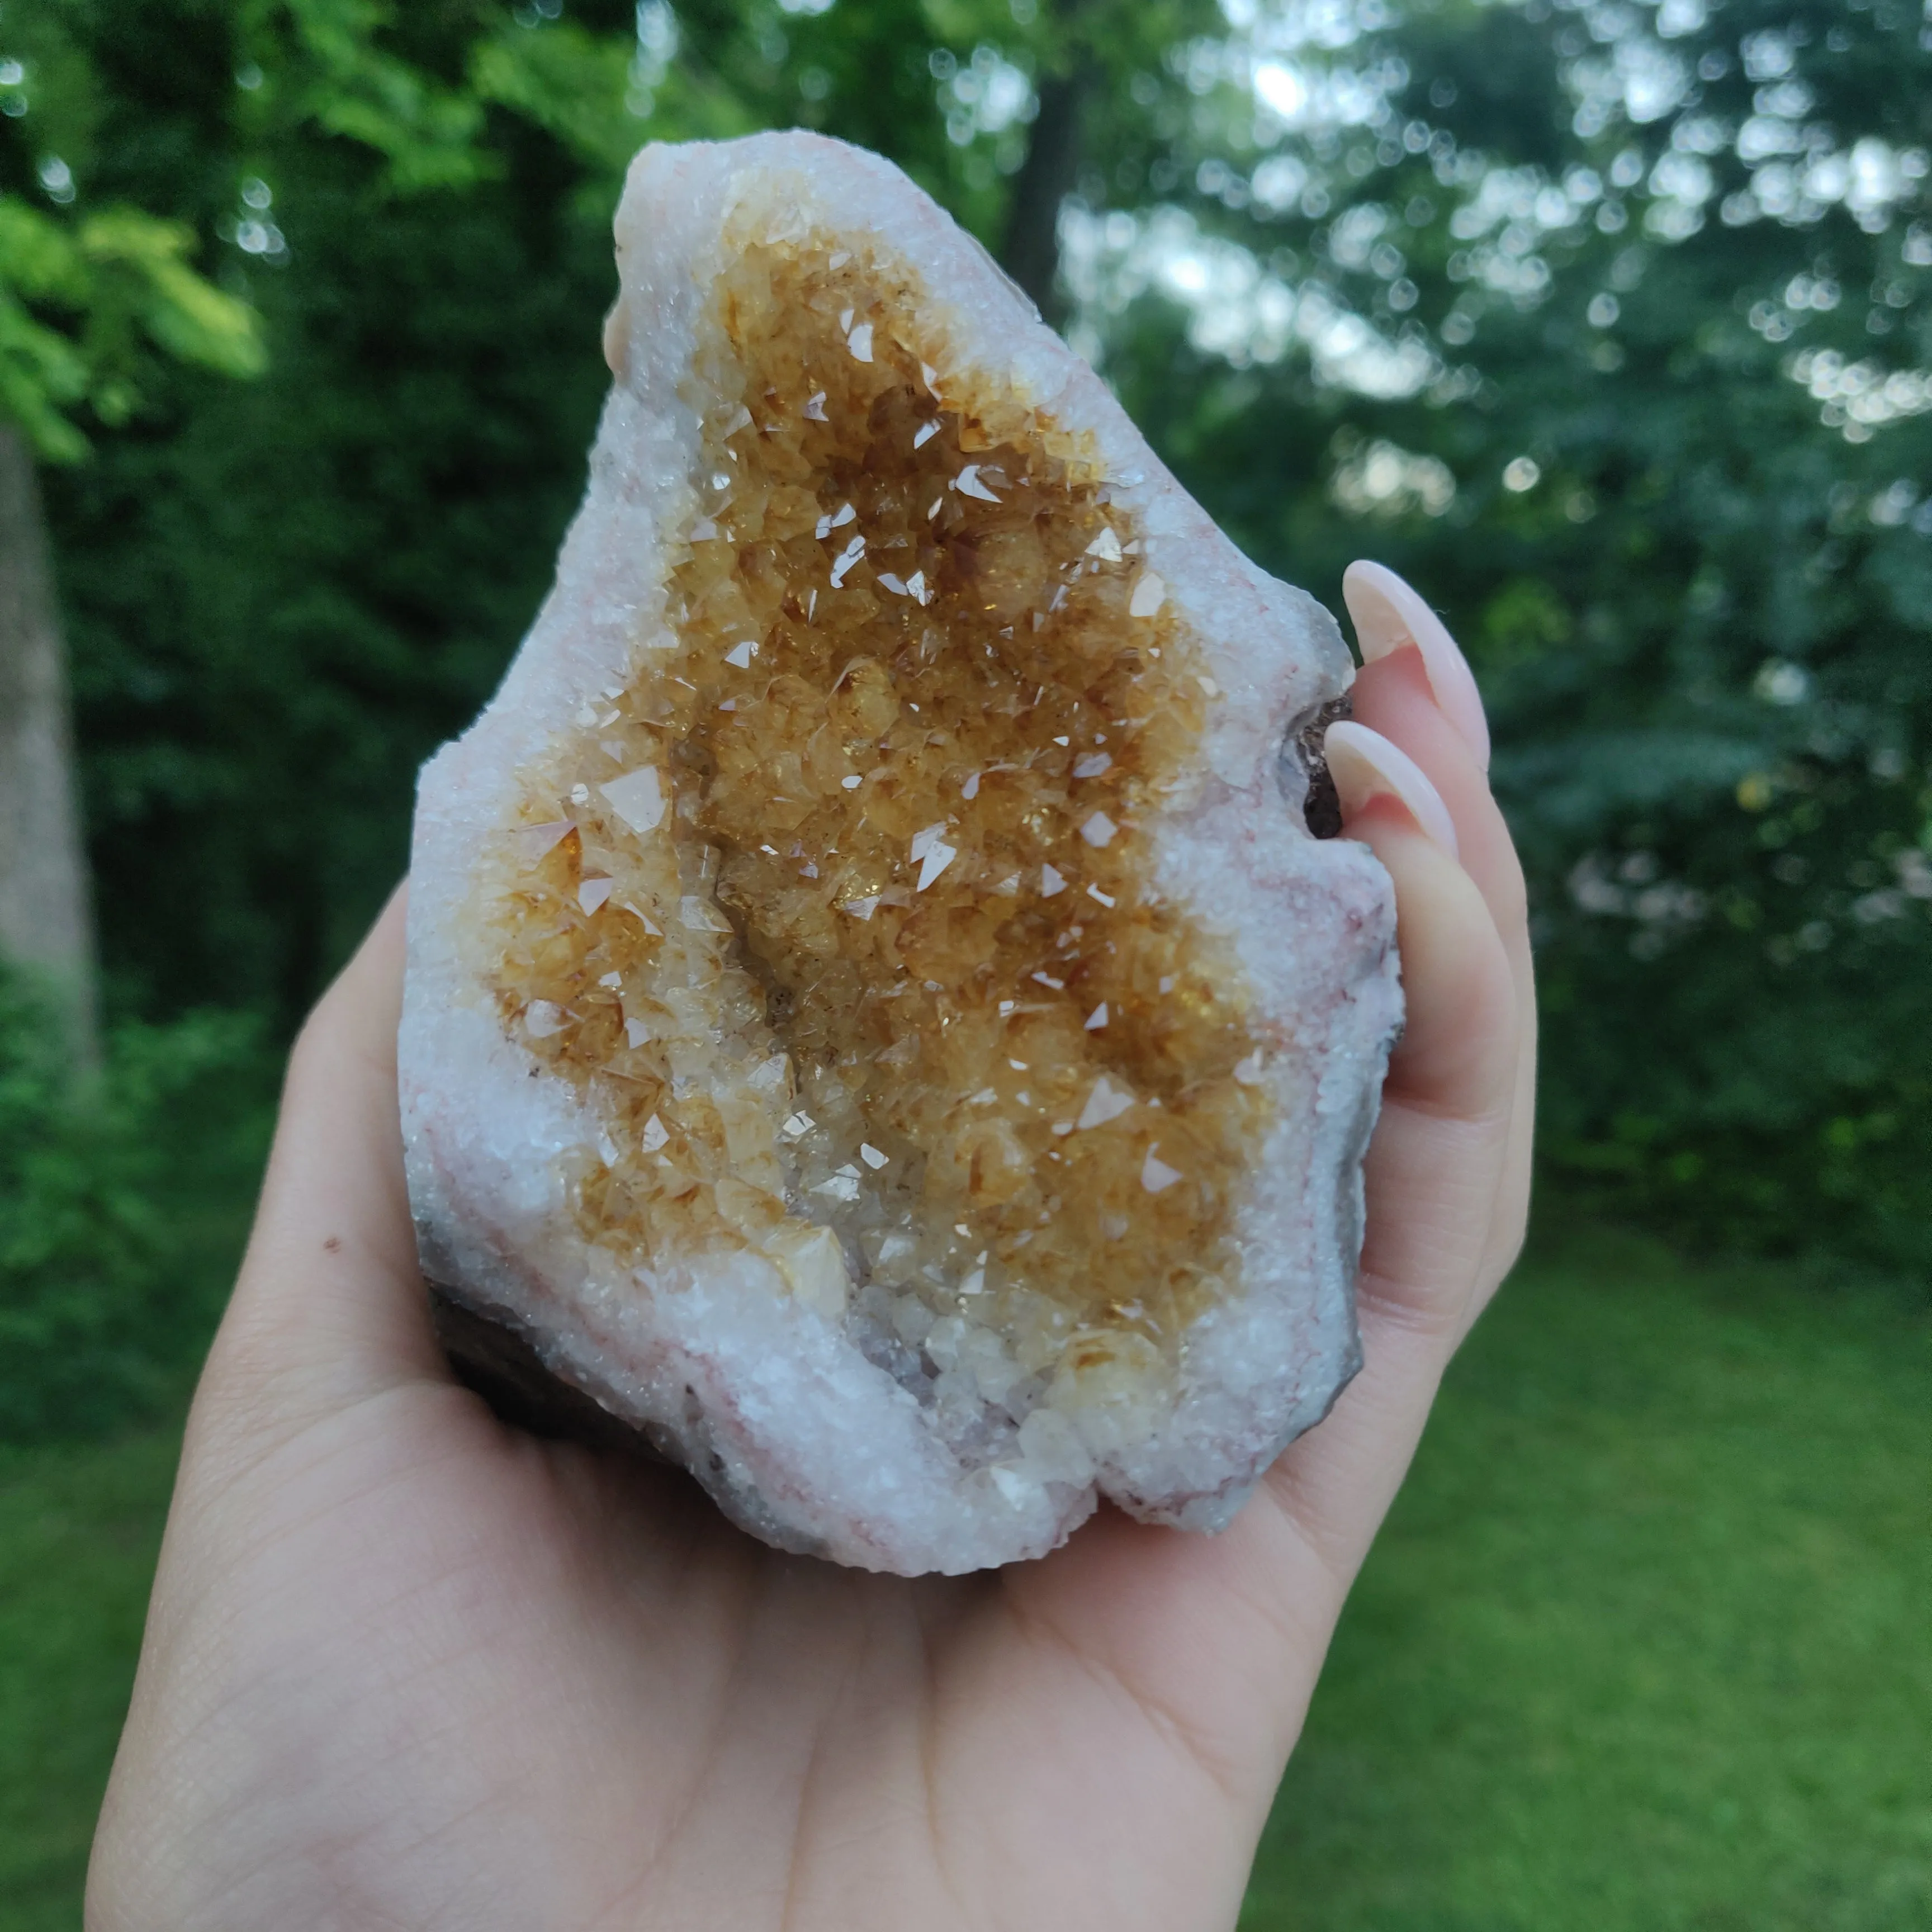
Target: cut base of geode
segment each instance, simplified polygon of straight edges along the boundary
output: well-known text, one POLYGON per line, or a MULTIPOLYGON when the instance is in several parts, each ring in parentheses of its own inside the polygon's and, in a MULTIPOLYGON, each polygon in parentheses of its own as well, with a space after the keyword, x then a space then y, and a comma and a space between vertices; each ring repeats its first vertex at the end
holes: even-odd
POLYGON ((496 699, 423 773, 416 832, 400 1075, 411 1198, 446 1336, 511 1412, 554 1378, 589 1399, 567 1427, 638 1429, 766 1541, 878 1570, 961 1572, 1046 1552, 1106 1497, 1145 1520, 1221 1527, 1283 1444, 1322 1417, 1357 1364, 1351 1294, 1360 1236, 1360 1164, 1399 1010, 1388 881, 1364 847, 1311 837, 1304 814, 1316 721, 1348 685, 1348 656, 1325 612, 1250 566, 1174 485, 1094 375, 1049 333, 978 248, 887 164, 795 134, 640 154, 616 223, 623 288, 605 342, 616 377, 555 586, 496 699))

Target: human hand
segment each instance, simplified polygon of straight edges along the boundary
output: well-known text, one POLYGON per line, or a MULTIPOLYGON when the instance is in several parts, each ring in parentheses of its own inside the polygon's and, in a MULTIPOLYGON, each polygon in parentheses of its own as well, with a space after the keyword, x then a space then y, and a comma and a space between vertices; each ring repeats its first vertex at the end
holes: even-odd
POLYGON ((1515 1256, 1526 1207, 1534 1018, 1520 872, 1484 777, 1487 733, 1461 657, 1407 586, 1358 565, 1346 588, 1370 662, 1330 748, 1348 835, 1370 843, 1395 879, 1409 1016, 1367 1164, 1369 1218, 1359 1302, 1366 1366, 1322 1427, 1293 1445, 1228 1532, 1204 1539, 1102 1514, 1048 1558, 967 1578, 902 1580, 773 1552, 735 1531, 680 1472, 518 1432, 452 1380, 430 1330, 403 1182, 394 1053, 404 958, 400 893, 310 1022, 295 1052, 256 1231, 192 1412, 134 1698, 96 1843, 87 1910, 91 1932, 718 1928, 1227 1928, 1234 1922, 1256 1842, 1346 1592, 1411 1456, 1445 1363, 1515 1256))

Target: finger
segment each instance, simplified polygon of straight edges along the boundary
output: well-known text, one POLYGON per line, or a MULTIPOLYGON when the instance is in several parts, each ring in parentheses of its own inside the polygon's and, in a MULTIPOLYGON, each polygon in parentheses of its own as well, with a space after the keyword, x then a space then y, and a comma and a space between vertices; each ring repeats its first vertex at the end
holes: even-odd
POLYGON ((1521 871, 1507 826, 1488 788, 1489 735, 1474 676, 1448 628, 1411 586, 1380 565, 1358 561, 1345 574, 1344 590, 1365 664, 1354 691, 1354 716, 1409 752, 1436 784, 1457 824, 1462 860, 1485 892, 1509 956, 1516 981, 1520 1019, 1516 1094, 1504 1174, 1493 1217, 1487 1272, 1500 1280, 1520 1250, 1527 1212, 1533 1123, 1537 1024, 1532 962, 1521 871))
POLYGON ((1267 1478, 1266 1490, 1298 1534, 1320 1555, 1340 1601, 1410 1460, 1438 1380, 1484 1286, 1484 1262, 1509 1141, 1517 1079, 1516 994, 1508 952, 1483 894, 1443 844, 1423 829, 1431 814, 1412 810, 1380 755, 1376 734, 1360 729, 1346 734, 1332 764, 1348 835, 1370 844, 1394 880, 1408 1018, 1384 1088, 1382 1112, 1364 1168, 1368 1220, 1357 1300, 1365 1366, 1324 1425, 1294 1444, 1267 1478))
POLYGON ((1464 844, 1463 860, 1484 889, 1506 939, 1522 915, 1522 879, 1511 840, 1487 784, 1490 743, 1487 722, 1474 675, 1446 626, 1414 589, 1384 566, 1358 560, 1344 573, 1343 593, 1354 624, 1364 667, 1353 690, 1353 716, 1399 746, 1424 767, 1449 806, 1464 844))
POLYGON ((1490 790, 1486 775, 1473 757, 1458 729, 1441 712, 1418 651, 1406 649, 1377 660, 1360 672, 1352 693, 1353 718, 1398 746, 1429 777, 1456 826, 1460 860, 1483 892, 1498 931, 1506 935, 1527 926, 1523 879, 1508 828, 1490 790))
POLYGON ((1384 1105, 1399 1101, 1447 1119, 1486 1117, 1507 1095, 1514 1069, 1515 991, 1507 954, 1485 898, 1456 856, 1456 838, 1446 806, 1421 769, 1397 747, 1360 724, 1338 724, 1328 733, 1327 754, 1343 811, 1346 835, 1369 844, 1389 873, 1396 892, 1398 950, 1402 962, 1408 1018, 1384 1086, 1384 1105))
MULTIPOLYGON (((1481 890, 1509 962, 1516 1004, 1514 1103, 1504 1175, 1490 1226, 1485 1272, 1492 1284, 1506 1273, 1520 1246, 1529 1188, 1537 1030, 1534 971, 1522 874, 1505 821, 1461 738, 1438 710, 1418 651, 1406 649, 1370 664, 1358 680, 1358 717, 1390 736, 1436 786, 1456 830, 1462 864, 1481 890)), ((1414 976, 1406 970, 1405 981, 1413 988, 1414 976)))
POLYGON ((1416 591, 1396 574, 1379 563, 1358 560, 1344 572, 1343 596, 1354 624, 1361 659, 1365 667, 1400 650, 1413 648, 1418 653, 1438 709, 1456 731, 1479 770, 1486 773, 1490 758, 1490 738, 1486 713, 1471 667, 1443 622, 1416 591))
POLYGON ((251 1240, 204 1380, 203 1399, 236 1418, 290 1430, 390 1386, 448 1373, 430 1325, 407 1203, 397 1100, 396 1040, 403 978, 406 888, 398 888, 355 956, 314 1010, 291 1054, 278 1129, 251 1240))
POLYGON ((1378 790, 1387 790, 1401 803, 1414 823, 1453 859, 1459 858, 1460 841, 1454 820, 1433 782, 1407 753, 1385 735, 1351 720, 1330 724, 1324 737, 1324 754, 1342 794, 1344 817, 1360 816, 1365 803, 1378 790))
POLYGON ((1368 843, 1389 872, 1396 891, 1398 949, 1402 963, 1407 1019, 1384 1087, 1382 1114, 1364 1166, 1368 1210, 1358 1300, 1365 1330, 1378 1319, 1438 1337, 1446 1354, 1466 1326, 1473 1302, 1491 1286, 1485 1264, 1510 1142, 1520 1077, 1519 1012, 1508 952, 1484 898, 1468 874, 1424 829, 1428 815, 1414 812, 1394 781, 1385 776, 1388 750, 1374 734, 1358 727, 1348 734, 1334 770, 1348 835, 1368 843))
POLYGON ((1408 1024, 1391 1061, 1379 1120, 1364 1166, 1367 1213, 1357 1296, 1366 1348, 1371 1322, 1382 1318, 1440 1339, 1444 1360, 1499 1277, 1490 1265, 1498 1198, 1508 1169, 1517 1077, 1513 988, 1504 950, 1478 893, 1438 848, 1384 806, 1364 812, 1356 824, 1396 881, 1399 937, 1408 992, 1408 1024))

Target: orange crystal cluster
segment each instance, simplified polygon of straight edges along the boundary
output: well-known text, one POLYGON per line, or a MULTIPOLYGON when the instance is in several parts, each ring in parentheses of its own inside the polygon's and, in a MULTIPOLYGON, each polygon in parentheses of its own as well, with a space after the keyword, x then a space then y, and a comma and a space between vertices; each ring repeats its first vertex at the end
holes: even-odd
POLYGON ((1193 754, 1215 687, 1088 442, 958 357, 903 264, 820 234, 788 245, 741 236, 718 283, 695 376, 709 405, 697 507, 672 560, 663 634, 641 639, 628 685, 590 701, 542 768, 524 771, 520 824, 502 838, 492 892, 493 984, 506 1029, 590 1100, 602 1139, 574 1180, 583 1232, 631 1260, 742 1244, 772 1256, 799 1294, 836 1312, 857 1284, 886 1289, 910 1346, 953 1313, 1014 1340, 1016 1375, 1174 1357, 1181 1329, 1226 1276, 1232 1210, 1268 1123, 1239 976, 1228 950, 1154 892, 1144 823, 1193 754))

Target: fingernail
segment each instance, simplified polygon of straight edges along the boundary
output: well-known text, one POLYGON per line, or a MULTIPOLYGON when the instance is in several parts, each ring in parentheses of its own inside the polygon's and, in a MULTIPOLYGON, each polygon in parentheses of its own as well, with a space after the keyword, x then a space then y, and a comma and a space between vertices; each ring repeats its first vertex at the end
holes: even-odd
POLYGON ((1435 786, 1415 762, 1386 737, 1363 725, 1345 720, 1329 726, 1324 737, 1324 754, 1346 818, 1352 817, 1378 794, 1394 795, 1403 804, 1420 829, 1454 856, 1460 856, 1456 830, 1447 808, 1435 786))
POLYGON ((1466 658, 1442 622, 1415 590, 1395 572, 1378 563, 1358 560, 1344 572, 1343 596, 1354 625, 1364 662, 1370 663, 1412 642, 1419 650, 1432 690, 1445 718, 1465 740, 1482 769, 1488 770, 1491 740, 1480 693, 1466 658))

